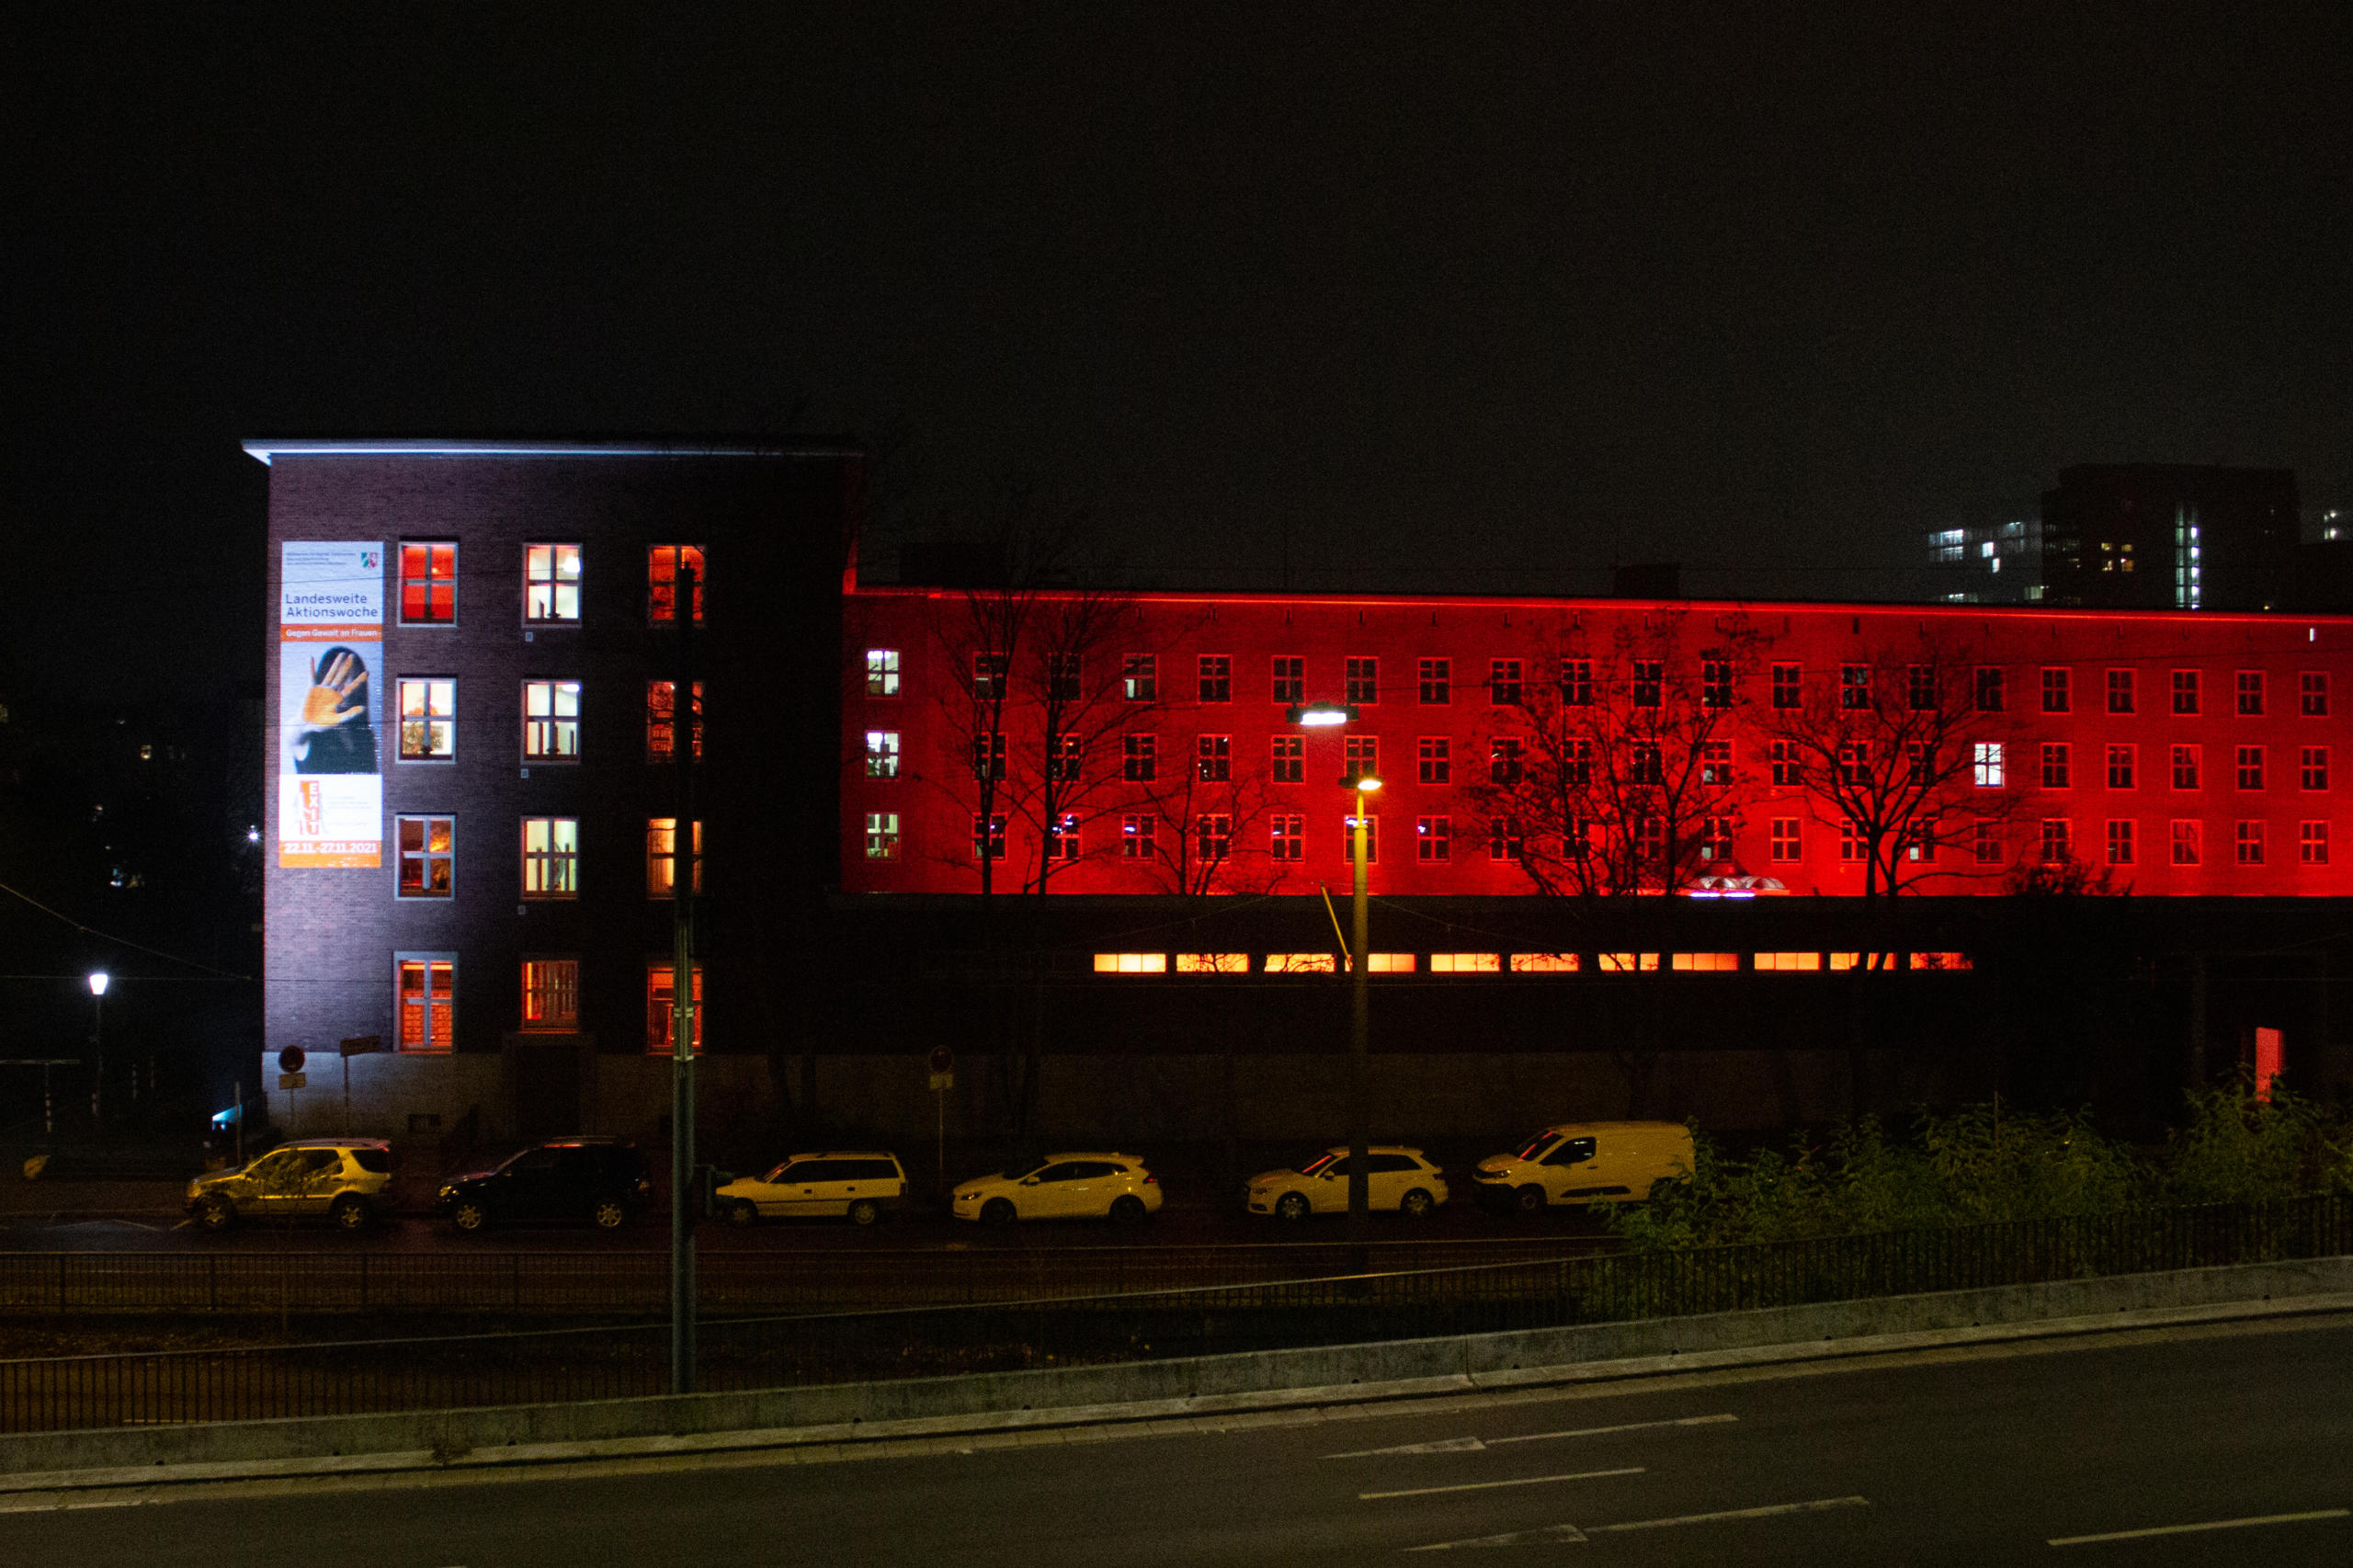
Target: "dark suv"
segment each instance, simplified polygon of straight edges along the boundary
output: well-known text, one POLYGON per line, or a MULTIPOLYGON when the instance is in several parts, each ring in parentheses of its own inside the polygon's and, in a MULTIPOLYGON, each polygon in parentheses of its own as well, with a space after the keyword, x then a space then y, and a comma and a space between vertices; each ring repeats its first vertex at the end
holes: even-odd
POLYGON ((590 1221, 601 1229, 617 1229, 643 1206, 652 1191, 643 1157, 631 1142, 609 1138, 575 1137, 550 1141, 521 1151, 493 1169, 454 1176, 439 1188, 436 1207, 461 1231, 473 1232, 494 1221, 590 1221))

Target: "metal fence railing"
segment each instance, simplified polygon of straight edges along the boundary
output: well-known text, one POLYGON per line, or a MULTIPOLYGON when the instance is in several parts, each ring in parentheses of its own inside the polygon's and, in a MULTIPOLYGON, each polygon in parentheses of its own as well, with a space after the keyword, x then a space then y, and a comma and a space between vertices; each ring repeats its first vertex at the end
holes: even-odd
MULTIPOLYGON (((707 1320, 701 1326, 702 1388, 719 1391, 1013 1369, 1551 1326, 2194 1267, 2353 1255, 2353 1199, 2313 1199, 2270 1205, 2167 1210, 1656 1253, 1620 1253, 1523 1262, 893 1310, 707 1320)), ((618 1397, 665 1392, 666 1329, 653 1325, 0 1361, 0 1431, 53 1430, 618 1397)))

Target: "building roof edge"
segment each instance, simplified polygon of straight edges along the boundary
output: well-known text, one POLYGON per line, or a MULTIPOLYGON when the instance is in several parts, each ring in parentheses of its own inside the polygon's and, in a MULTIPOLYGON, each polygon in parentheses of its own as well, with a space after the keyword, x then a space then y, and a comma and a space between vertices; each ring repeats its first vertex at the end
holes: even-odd
POLYGON ((543 458, 745 458, 846 457, 858 455, 861 449, 846 442, 754 442, 642 439, 303 438, 253 438, 241 442, 242 450, 267 467, 278 457, 383 457, 539 459, 543 458))

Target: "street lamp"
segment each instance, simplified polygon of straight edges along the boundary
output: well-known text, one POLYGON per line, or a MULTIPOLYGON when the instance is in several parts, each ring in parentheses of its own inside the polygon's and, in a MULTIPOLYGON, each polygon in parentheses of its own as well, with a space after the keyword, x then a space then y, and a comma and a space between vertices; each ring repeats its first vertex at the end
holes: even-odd
POLYGON ((102 1028, 103 999, 111 979, 105 971, 94 971, 87 975, 88 988, 94 999, 93 1044, 96 1062, 91 1098, 91 1109, 95 1131, 101 1119, 104 1058, 102 1028))
MULTIPOLYGON (((1377 775, 1345 775, 1339 782, 1352 792, 1350 827, 1354 900, 1350 960, 1351 984, 1351 1023, 1347 1095, 1350 1126, 1347 1239, 1357 1245, 1366 1242, 1369 1226, 1369 1112, 1366 1088, 1369 1050, 1369 961, 1368 797, 1382 786, 1377 775)), ((1313 703, 1292 705, 1286 711, 1290 723, 1308 728, 1333 728, 1346 725, 1360 717, 1354 704, 1313 703)))

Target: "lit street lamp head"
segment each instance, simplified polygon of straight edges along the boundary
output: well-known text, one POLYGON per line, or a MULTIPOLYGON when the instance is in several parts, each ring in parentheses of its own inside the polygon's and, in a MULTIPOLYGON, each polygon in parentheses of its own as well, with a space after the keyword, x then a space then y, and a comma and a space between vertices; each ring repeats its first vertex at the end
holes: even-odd
POLYGON ((95 996, 103 996, 107 992, 110 978, 107 971, 92 971, 87 977, 87 982, 91 994, 95 996))
POLYGON ((1359 716, 1356 706, 1327 703, 1291 704, 1287 710, 1287 721, 1291 724, 1308 727, 1333 727, 1351 722, 1359 716))
POLYGON ((1377 791, 1382 787, 1382 780, 1376 776, 1363 775, 1343 781, 1350 784, 1362 794, 1377 791))

